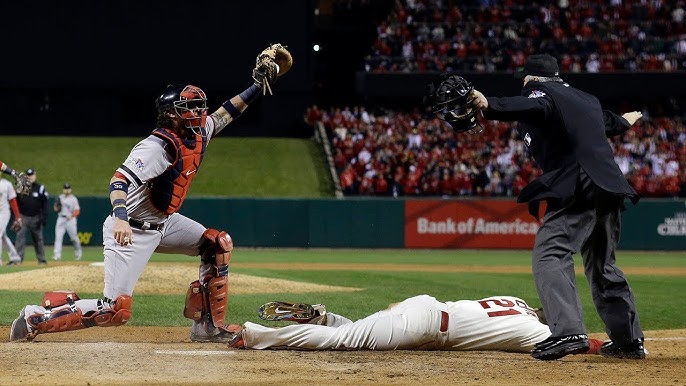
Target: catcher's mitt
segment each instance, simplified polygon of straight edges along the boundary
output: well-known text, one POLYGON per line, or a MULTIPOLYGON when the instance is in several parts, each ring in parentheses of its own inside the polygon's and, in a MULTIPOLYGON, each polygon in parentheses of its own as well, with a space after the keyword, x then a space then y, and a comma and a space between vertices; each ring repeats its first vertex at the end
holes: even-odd
POLYGON ((30 193, 32 184, 27 175, 22 172, 14 175, 15 179, 15 189, 17 194, 23 195, 27 195, 30 193))
POLYGON ((271 85, 276 81, 277 77, 281 76, 291 69, 293 62, 292 56, 285 46, 277 43, 272 44, 261 52, 256 59, 256 64, 252 74, 255 83, 263 89, 263 94, 266 94, 267 90, 272 94, 271 85))
POLYGON ((22 223, 20 219, 15 219, 11 225, 10 227, 11 231, 15 232, 15 233, 19 231, 22 227, 22 223))
POLYGON ((474 89, 471 83, 459 75, 442 74, 440 78, 427 86, 427 94, 425 98, 425 103, 429 105, 433 114, 437 117, 447 122, 457 132, 468 132, 471 134, 480 132, 483 128, 479 124, 476 115, 477 110, 472 107, 470 93, 474 89))

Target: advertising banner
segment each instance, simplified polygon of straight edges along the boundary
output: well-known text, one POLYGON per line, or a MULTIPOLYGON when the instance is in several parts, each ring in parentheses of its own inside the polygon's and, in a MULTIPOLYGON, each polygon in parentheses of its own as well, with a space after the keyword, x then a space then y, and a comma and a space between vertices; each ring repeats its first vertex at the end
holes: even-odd
POLYGON ((491 248, 514 249, 529 249, 533 247, 535 235, 539 227, 539 222, 528 213, 528 206, 509 200, 469 200, 457 201, 435 200, 407 200, 405 204, 405 247, 410 248, 491 248))
POLYGON ((622 230, 619 246, 622 249, 645 250, 667 250, 684 251, 686 257, 686 200, 681 199, 667 200, 659 200, 643 199, 635 207, 628 204, 628 210, 623 213, 622 230))

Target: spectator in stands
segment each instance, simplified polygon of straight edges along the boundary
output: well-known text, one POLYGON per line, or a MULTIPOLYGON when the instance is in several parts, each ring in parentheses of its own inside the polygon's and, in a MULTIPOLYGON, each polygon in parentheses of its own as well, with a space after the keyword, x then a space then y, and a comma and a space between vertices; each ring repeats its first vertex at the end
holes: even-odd
MULTIPOLYGON (((516 196, 527 183, 537 177, 540 172, 526 154, 522 140, 516 136, 510 123, 486 120, 478 142, 474 136, 455 133, 440 120, 423 118, 420 112, 369 111, 363 107, 351 106, 326 110, 318 109, 321 120, 329 135, 332 147, 334 167, 348 195, 358 195, 362 186, 364 194, 399 196, 403 195, 470 196, 477 194, 492 196, 503 195, 509 197, 516 196), (481 159, 480 164, 474 164, 475 159, 481 159), (416 145, 421 137, 421 146, 416 145)), ((686 169, 686 129, 679 118, 655 117, 651 119, 645 118, 631 131, 613 140, 614 157, 622 172, 639 194, 666 197, 682 194, 681 187, 686 178, 680 171, 686 169), (662 170, 652 171, 654 162, 662 170)), ((645 109, 644 118, 651 115, 645 109)))
POLYGON ((428 0, 417 3, 409 0, 401 0, 377 29, 377 38, 364 67, 369 71, 467 71, 490 72, 512 70, 523 65, 523 57, 535 50, 543 50, 554 55, 564 52, 573 53, 571 57, 562 59, 561 67, 564 72, 629 70, 634 71, 671 71, 684 68, 683 54, 678 47, 684 33, 684 8, 682 0, 674 4, 656 2, 624 3, 618 0, 607 5, 600 2, 560 2, 542 5, 524 0, 504 1, 462 1, 453 3, 440 0, 428 0))

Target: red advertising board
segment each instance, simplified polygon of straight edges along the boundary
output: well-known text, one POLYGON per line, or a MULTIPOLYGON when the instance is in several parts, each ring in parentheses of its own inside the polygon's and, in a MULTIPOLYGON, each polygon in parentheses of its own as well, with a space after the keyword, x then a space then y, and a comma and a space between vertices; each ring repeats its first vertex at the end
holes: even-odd
POLYGON ((458 201, 436 200, 407 200, 405 204, 405 248, 484 248, 529 249, 533 247, 535 235, 539 227, 539 222, 528 213, 528 206, 508 200, 468 200, 458 201))

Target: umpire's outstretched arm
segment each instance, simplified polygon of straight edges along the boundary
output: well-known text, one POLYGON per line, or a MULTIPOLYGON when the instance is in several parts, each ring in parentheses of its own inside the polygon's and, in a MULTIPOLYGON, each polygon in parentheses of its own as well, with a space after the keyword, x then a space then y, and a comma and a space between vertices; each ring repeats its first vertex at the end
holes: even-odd
POLYGON ((504 97, 485 97, 479 90, 473 90, 473 104, 482 111, 485 118, 490 120, 513 121, 521 121, 544 120, 550 117, 554 110, 554 104, 552 100, 544 94, 539 97, 526 97, 522 96, 504 97))

